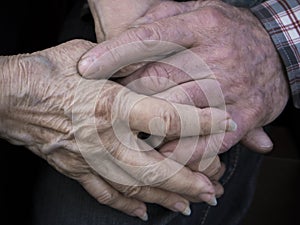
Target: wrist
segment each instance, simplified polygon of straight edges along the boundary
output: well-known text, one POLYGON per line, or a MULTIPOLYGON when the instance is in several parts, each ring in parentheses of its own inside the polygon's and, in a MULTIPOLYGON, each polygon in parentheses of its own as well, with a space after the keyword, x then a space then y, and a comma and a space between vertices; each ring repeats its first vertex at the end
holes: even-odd
POLYGON ((14 144, 26 144, 18 137, 22 137, 22 133, 21 129, 16 129, 23 123, 14 116, 23 112, 17 112, 17 106, 22 100, 22 96, 27 94, 23 84, 26 80, 26 70, 25 65, 22 61, 23 55, 15 55, 13 56, 0 56, 0 69, 1 67, 0 76, 1 93, 0 96, 0 137, 5 139, 14 144))
POLYGON ((6 112, 10 107, 10 96, 11 96, 14 89, 12 86, 12 78, 15 73, 17 73, 16 67, 17 61, 19 57, 20 56, 0 56, 0 68, 1 66, 0 77, 1 92, 0 97, 0 113, 2 114, 6 112))
POLYGON ((275 0, 269 0, 251 9, 251 10, 261 22, 270 36, 280 56, 285 68, 289 82, 290 89, 293 99, 295 107, 300 108, 300 87, 299 83, 300 73, 300 68, 299 64, 300 60, 299 54, 297 50, 300 46, 298 39, 299 36, 295 35, 299 29, 299 24, 297 21, 297 16, 300 12, 299 7, 299 2, 296 0, 283 1, 275 0))

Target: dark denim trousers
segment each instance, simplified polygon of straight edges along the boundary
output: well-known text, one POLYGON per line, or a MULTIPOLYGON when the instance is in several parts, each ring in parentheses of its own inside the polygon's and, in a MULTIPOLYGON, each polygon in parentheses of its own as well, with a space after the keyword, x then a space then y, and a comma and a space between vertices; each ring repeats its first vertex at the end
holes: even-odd
POLYGON ((144 225, 148 224, 155 225, 181 225, 185 224, 196 225, 234 225, 239 224, 250 205, 255 189, 255 182, 262 156, 255 153, 251 152, 241 145, 238 145, 220 157, 227 167, 226 171, 221 181, 225 189, 224 195, 218 199, 218 204, 215 208, 203 203, 191 204, 192 215, 188 217, 170 211, 154 204, 148 204, 149 222, 144 222, 137 218, 131 217, 109 207, 100 204, 94 199, 76 182, 60 174, 45 163, 41 169, 35 186, 33 192, 34 194, 33 199, 34 205, 32 218, 33 218, 32 225, 144 225))

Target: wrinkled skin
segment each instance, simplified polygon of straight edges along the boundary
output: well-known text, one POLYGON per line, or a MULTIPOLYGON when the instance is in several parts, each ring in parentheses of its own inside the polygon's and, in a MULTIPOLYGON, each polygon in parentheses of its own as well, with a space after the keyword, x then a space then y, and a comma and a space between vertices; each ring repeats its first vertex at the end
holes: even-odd
POLYGON ((88 0, 89 6, 94 19, 95 29, 96 34, 98 43, 112 38, 120 34, 131 27, 132 23, 144 15, 148 10, 162 1, 162 0, 107 0, 88 0))
MULTIPOLYGON (((136 138, 136 134, 140 131, 162 136, 173 139, 182 136, 196 136, 208 134, 212 131, 223 132, 227 129, 230 118, 226 113, 218 109, 197 109, 191 106, 178 104, 171 104, 166 101, 137 94, 114 82, 105 80, 97 81, 82 79, 77 72, 76 64, 82 54, 94 46, 91 42, 80 40, 75 40, 52 48, 31 54, 5 57, 0 57, 1 70, 0 74, 1 96, 0 94, 1 106, 0 111, 1 117, 0 136, 17 145, 23 145, 44 159, 61 173, 80 182, 89 193, 100 202, 129 214, 146 220, 147 216, 145 202, 157 203, 174 211, 189 214, 189 201, 204 201, 210 204, 215 204, 215 197, 222 193, 222 187, 216 182, 212 183, 206 176, 198 172, 193 172, 172 160, 167 159, 144 142, 136 138), (186 112, 194 112, 192 119, 186 112), (159 123, 153 123, 153 118, 159 119, 159 123), (210 123, 210 119, 217 121, 214 125, 210 123), (209 118, 208 121, 200 119, 203 117, 209 118), (181 134, 182 128, 187 132, 181 134)), ((208 168, 203 172, 214 179, 218 180, 223 173, 215 173, 208 168)), ((219 165, 218 158, 213 164, 219 165)))
MULTIPOLYGON (((226 134, 225 138, 215 135, 200 138, 198 142, 198 148, 189 163, 194 164, 200 159, 205 148, 212 152, 224 152, 241 140, 250 147, 264 151, 272 149, 272 144, 261 127, 271 122, 281 113, 285 106, 289 96, 287 83, 283 69, 278 55, 269 36, 260 23, 249 10, 230 6, 219 1, 199 1, 187 3, 179 3, 165 2, 149 10, 145 16, 135 21, 135 27, 110 40, 98 45, 83 56, 79 64, 79 71, 87 79, 104 78, 114 73, 116 69, 157 56, 161 58, 166 57, 161 62, 135 64, 135 69, 145 66, 128 75, 128 71, 125 67, 114 76, 128 76, 120 81, 123 84, 128 84, 131 89, 140 93, 152 94, 168 89, 165 93, 155 95, 174 102, 191 103, 190 97, 198 107, 212 106, 223 107, 224 100, 227 109, 238 126, 237 131, 226 134), (189 54, 179 49, 173 48, 174 55, 170 56, 171 48, 167 54, 162 51, 166 50, 150 44, 147 40, 166 41, 183 46, 199 56, 209 67, 213 74, 202 74, 198 77, 191 77, 169 64, 184 67, 189 61, 189 54), (140 44, 131 45, 125 50, 118 47, 137 42, 140 44), (97 60, 110 51, 104 62, 97 60), (215 91, 219 86, 223 90, 221 94, 215 91), (188 94, 179 94, 183 88, 188 94), (208 139, 212 140, 211 144, 207 147, 208 139), (165 8, 169 9, 168 13, 163 13, 165 8), (221 143, 219 150, 214 148, 221 143), (139 80, 131 84, 135 79, 139 80), (211 101, 207 100, 206 95, 211 101)), ((183 144, 182 150, 171 156, 180 163, 188 151, 187 147, 194 138, 187 138, 183 144)), ((162 146, 161 151, 170 154, 177 144, 177 140, 162 146)))
MULTIPOLYGON (((171 16, 175 13, 182 13, 194 3, 190 2, 182 4, 174 2, 171 3, 164 0, 90 0, 88 1, 95 23, 95 30, 98 43, 116 37, 136 24, 141 22, 135 22, 140 19, 144 20, 143 15, 154 17, 159 17, 161 16, 166 17, 167 15, 171 16), (118 12, 118 16, 116 16, 116 12, 118 12)), ((199 163, 195 164, 187 164, 191 169, 205 173, 212 181, 215 180, 215 175, 222 174, 225 167, 221 163, 218 157, 215 154, 211 159, 204 163, 204 169, 199 167, 199 163)), ((135 70, 135 66, 131 65, 125 69, 131 71, 135 70)), ((147 142, 153 146, 157 146, 159 144, 153 144, 150 138, 147 142)), ((182 165, 186 163, 187 159, 181 161, 182 165)), ((163 140, 163 144, 167 142, 167 140, 163 140)), ((189 146, 192 153, 193 148, 189 146)))

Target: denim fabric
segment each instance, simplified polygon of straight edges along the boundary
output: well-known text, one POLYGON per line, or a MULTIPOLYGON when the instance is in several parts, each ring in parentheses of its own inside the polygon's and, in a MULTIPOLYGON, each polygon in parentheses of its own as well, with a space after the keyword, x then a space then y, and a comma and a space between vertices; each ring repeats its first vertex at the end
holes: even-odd
POLYGON ((255 180, 261 160, 261 156, 255 153, 249 151, 240 145, 238 145, 226 153, 221 156, 223 161, 227 166, 226 171, 221 181, 225 189, 225 193, 218 201, 218 206, 211 207, 204 203, 191 204, 192 215, 188 217, 170 211, 154 204, 148 204, 149 222, 144 222, 137 218, 131 217, 109 207, 100 204, 94 199, 76 182, 60 174, 45 163, 41 169, 34 190, 34 205, 32 219, 33 217, 32 225, 147 225, 164 225, 168 224, 173 225, 181 225, 185 224, 198 225, 235 225, 239 223, 245 214, 250 204, 255 188, 255 180))

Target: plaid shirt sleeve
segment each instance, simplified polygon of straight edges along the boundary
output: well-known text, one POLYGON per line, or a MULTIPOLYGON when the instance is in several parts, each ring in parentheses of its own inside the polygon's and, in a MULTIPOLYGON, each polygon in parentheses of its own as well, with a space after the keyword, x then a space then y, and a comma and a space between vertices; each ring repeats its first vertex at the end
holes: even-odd
POLYGON ((286 68, 295 107, 300 108, 300 52, 299 54, 300 46, 300 0, 270 0, 256 6, 251 9, 252 11, 258 18, 262 23, 271 37, 281 57, 286 68))

